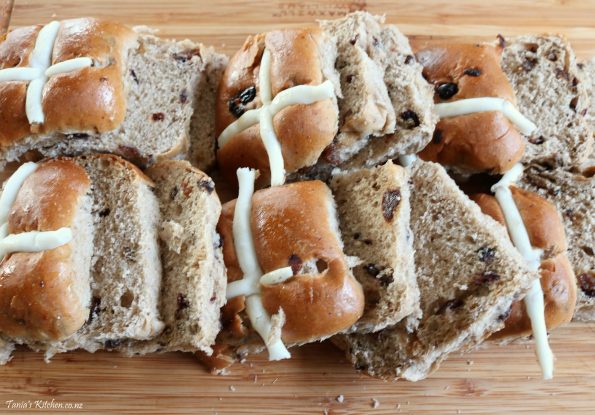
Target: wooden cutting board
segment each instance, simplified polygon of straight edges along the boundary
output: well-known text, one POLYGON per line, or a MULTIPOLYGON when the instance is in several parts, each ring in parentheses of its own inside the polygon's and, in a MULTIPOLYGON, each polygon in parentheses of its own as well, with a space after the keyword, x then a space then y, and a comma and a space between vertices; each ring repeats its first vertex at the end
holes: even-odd
MULTIPOLYGON (((127 413, 312 414, 361 414, 426 413, 431 414, 540 412, 544 414, 595 413, 595 325, 573 324, 552 333, 552 346, 557 358, 555 379, 547 382, 541 380, 531 344, 505 347, 485 345, 479 350, 463 356, 453 355, 431 378, 415 383, 385 382, 356 373, 337 350, 328 344, 311 345, 295 351, 292 361, 271 363, 259 356, 249 364, 233 366, 230 375, 223 377, 210 376, 189 354, 156 355, 129 359, 107 352, 92 354, 77 352, 59 356, 46 365, 39 354, 19 350, 10 365, 0 368, 0 413, 127 413)), ((420 0, 400 1, 281 1, 264 0, 206 1, 172 0, 166 2, 133 0, 81 1, 55 0, 51 2, 16 0, 12 25, 23 25, 85 15, 111 18, 130 24, 146 24, 160 29, 163 36, 186 37, 214 45, 230 55, 241 45, 246 35, 275 28, 296 27, 311 23, 316 19, 334 18, 346 12, 364 8, 372 12, 386 14, 388 22, 397 22, 405 33, 423 38, 444 36, 471 39, 492 39, 499 33, 506 35, 548 32, 563 33, 571 40, 579 56, 585 60, 595 54, 595 1, 577 0, 502 0, 493 2, 420 0)))

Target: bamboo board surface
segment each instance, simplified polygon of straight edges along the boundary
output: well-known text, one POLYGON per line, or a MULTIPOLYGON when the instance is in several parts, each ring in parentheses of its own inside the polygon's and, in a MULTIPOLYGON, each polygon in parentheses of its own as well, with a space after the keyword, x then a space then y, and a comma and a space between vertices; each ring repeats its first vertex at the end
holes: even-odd
MULTIPOLYGON (((573 324, 552 333, 552 346, 557 358, 555 380, 542 382, 531 345, 513 345, 506 348, 488 344, 467 355, 454 355, 430 378, 417 383, 385 382, 356 373, 337 350, 327 344, 310 345, 295 351, 292 361, 272 363, 259 356, 249 364, 233 366, 230 375, 223 377, 210 376, 189 354, 169 354, 130 358, 104 352, 93 354, 77 352, 59 356, 47 365, 39 354, 19 350, 10 365, 0 368, 0 413, 127 413, 312 414, 411 413, 448 414, 469 413, 478 414, 536 412, 548 414, 595 413, 595 325, 573 324)), ((130 24, 143 24, 158 28, 164 36, 198 40, 231 54, 241 45, 246 35, 275 28, 298 27, 318 19, 333 18, 352 10, 364 8, 375 13, 386 14, 388 22, 397 22, 403 32, 420 38, 443 37, 474 39, 493 39, 499 32, 505 36, 526 33, 556 32, 565 34, 572 42, 579 57, 585 59, 595 55, 595 1, 591 0, 501 0, 496 2, 419 0, 401 1, 281 1, 265 0, 205 1, 173 0, 165 2, 132 0, 78 1, 74 0, 34 1, 15 0, 12 26, 45 22, 52 18, 65 18, 85 15, 110 18, 130 24)))

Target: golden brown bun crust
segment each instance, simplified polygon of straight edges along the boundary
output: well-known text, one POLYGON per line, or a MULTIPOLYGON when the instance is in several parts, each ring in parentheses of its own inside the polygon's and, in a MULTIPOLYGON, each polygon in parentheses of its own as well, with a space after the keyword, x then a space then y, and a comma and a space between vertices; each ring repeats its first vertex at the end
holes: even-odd
MULTIPOLYGON (((542 197, 535 193, 524 190, 511 185, 512 196, 518 208, 528 233, 531 245, 544 251, 543 258, 548 258, 567 251, 567 243, 562 218, 554 205, 542 197)), ((470 196, 480 207, 483 212, 496 220, 505 226, 506 225, 503 213, 495 197, 487 194, 476 194, 470 196)))
MULTIPOLYGON (((545 311, 545 318, 547 329, 552 330, 571 321, 576 303, 576 279, 566 254, 560 254, 555 257, 542 261, 540 269, 540 283, 544 293, 545 311)), ((493 335, 491 339, 500 339, 508 337, 520 337, 529 336, 532 332, 531 323, 526 311, 524 301, 518 301, 512 304, 509 317, 505 320, 505 327, 493 335)))
MULTIPOLYGON (((7 256, 0 264, 0 332, 12 337, 20 337, 32 340, 57 340, 68 336, 80 328, 88 317, 88 309, 83 305, 71 287, 76 277, 72 262, 71 245, 67 244, 55 249, 34 253, 15 253, 7 256)), ((84 169, 67 159, 58 159, 45 162, 25 181, 10 212, 8 221, 10 234, 36 230, 45 231, 71 226, 75 215, 79 198, 87 192, 90 186, 90 181, 84 169)))
MULTIPOLYGON (((254 194, 252 202, 252 229, 257 257, 263 273, 292 265, 300 268, 299 264, 317 260, 322 272, 314 274, 300 274, 281 284, 261 286, 263 304, 270 315, 276 314, 282 307, 286 317, 282 338, 289 343, 307 342, 328 336, 348 328, 360 318, 363 312, 364 302, 363 290, 349 270, 326 207, 332 202, 332 195, 326 185, 318 181, 310 181, 291 184, 259 191, 254 194)), ((235 253, 232 230, 235 200, 224 205, 218 229, 224 239, 223 252, 230 282, 241 278, 242 274, 235 253)), ((228 308, 236 313, 243 309, 243 298, 230 301, 224 308, 224 320, 232 321, 228 308)))
MULTIPOLYGON (((420 154, 420 158, 455 167, 468 172, 482 172, 501 173, 506 171, 522 158, 525 146, 524 138, 500 112, 483 112, 461 116, 441 119, 437 125, 433 139, 420 154)), ((500 57, 501 49, 491 45, 467 44, 439 44, 420 50, 415 54, 424 67, 423 71, 424 77, 436 87, 443 84, 452 83, 458 87, 458 92, 450 97, 443 100, 437 92, 434 101, 440 103, 478 97, 499 97, 515 103, 515 98, 512 88, 500 66, 500 57)))
MULTIPOLYGON (((241 92, 253 86, 257 87, 256 97, 243 107, 247 110, 260 107, 261 103, 258 88, 258 75, 261 57, 265 47, 270 51, 272 60, 270 76, 273 96, 288 88, 299 85, 319 85, 324 81, 317 43, 322 33, 316 29, 276 31, 249 37, 241 49, 232 57, 220 83, 216 108, 217 136, 230 124, 237 119, 229 110, 229 102, 234 100, 241 92)), ((338 110, 335 101, 328 99, 308 105, 297 105, 285 108, 274 117, 274 127, 281 146, 287 172, 293 172, 303 167, 315 164, 324 149, 331 143, 337 132, 338 110)), ((264 175, 268 176, 268 158, 259 133, 258 124, 238 133, 224 146, 218 150, 217 156, 220 169, 229 174, 228 180, 236 182, 235 172, 238 167, 250 167, 259 169, 264 175)))
MULTIPOLYGON (((126 94, 123 78, 127 50, 136 44, 136 34, 124 26, 115 23, 88 18, 62 20, 52 59, 53 64, 77 57, 92 57, 95 66, 70 73, 55 75, 49 79, 45 87, 42 103, 46 122, 41 126, 30 126, 25 114, 26 82, 0 82, 0 124, 4 127, 0 131, 0 145, 5 147, 33 133, 68 132, 103 132, 115 129, 122 123, 126 112, 126 94)), ((18 66, 27 66, 39 31, 43 25, 16 29, 7 35, 6 40, 0 44, 0 69, 18 66)))
MULTIPOLYGON (((554 206, 549 202, 538 195, 512 186, 511 189, 514 201, 518 208, 530 238, 531 246, 544 250, 545 257, 540 266, 541 284, 544 294, 546 327, 550 330, 570 321, 572 317, 576 303, 576 279, 574 273, 565 253, 567 246, 562 219, 554 206)), ((510 337, 521 337, 530 335, 532 331, 530 321, 523 301, 516 301, 512 306, 504 328, 492 336, 492 340, 510 337)), ((505 226, 505 219, 499 204, 494 196, 481 193, 470 196, 480 207, 483 212, 505 226)))

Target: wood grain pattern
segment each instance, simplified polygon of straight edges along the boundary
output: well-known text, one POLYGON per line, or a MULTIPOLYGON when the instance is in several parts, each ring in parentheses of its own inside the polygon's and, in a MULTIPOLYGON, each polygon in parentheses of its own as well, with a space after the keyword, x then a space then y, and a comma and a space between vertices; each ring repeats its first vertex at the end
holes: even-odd
POLYGON ((22 401, 53 400, 57 403, 83 403, 83 410, 65 412, 148 414, 172 413, 231 414, 324 414, 358 414, 370 412, 376 414, 408 413, 413 414, 500 414, 539 411, 546 414, 592 413, 595 384, 595 327, 587 324, 574 324, 559 330, 552 335, 552 345, 557 357, 556 377, 547 383, 541 380, 531 345, 514 345, 506 347, 485 344, 481 350, 462 356, 453 356, 430 378, 420 382, 386 382, 355 373, 340 353, 329 344, 310 345, 294 351, 292 362, 268 362, 262 357, 255 358, 252 364, 235 365, 228 376, 214 376, 207 374, 191 355, 171 354, 126 358, 105 352, 90 354, 79 352, 58 356, 49 364, 45 364, 40 355, 30 352, 19 352, 8 366, 0 369, 0 414, 7 400, 22 401), (378 400, 380 406, 373 410, 372 399, 378 400), (343 394, 344 400, 341 404, 336 398, 343 394))
MULTIPOLYGON (((328 344, 312 345, 294 351, 294 359, 288 362, 271 363, 258 356, 251 365, 238 365, 225 377, 210 376, 189 354, 155 355, 129 359, 110 353, 90 354, 79 352, 59 356, 46 365, 39 354, 20 351, 8 366, 0 368, 0 413, 42 413, 36 405, 82 404, 81 410, 53 409, 53 413, 83 413, 159 414, 163 413, 276 414, 392 414, 396 413, 437 414, 473 413, 477 414, 537 412, 548 414, 592 413, 595 394, 595 325, 575 324, 552 333, 552 345, 557 357, 556 378, 548 383, 541 380, 531 345, 513 345, 505 348, 490 344, 466 356, 452 356, 433 377, 417 383, 385 382, 356 373, 337 350, 328 344), (31 410, 7 409, 8 400, 33 405, 31 410), (372 398, 378 400, 379 406, 374 410, 372 398), (343 403, 336 400, 339 395, 345 396, 343 403)), ((111 18, 130 24, 144 24, 160 28, 162 35, 189 38, 217 46, 226 53, 234 53, 248 34, 280 27, 297 27, 322 18, 333 18, 347 11, 364 8, 375 13, 385 13, 389 22, 397 22, 405 33, 425 38, 436 36, 470 39, 491 39, 497 34, 511 35, 524 33, 559 32, 567 35, 582 59, 595 54, 595 1, 575 0, 501 0, 496 2, 419 0, 337 1, 275 1, 271 0, 195 1, 98 0, 79 2, 74 0, 32 1, 17 0, 12 25, 21 25, 45 22, 50 19, 88 15, 111 18)))
POLYGON ((299 27, 319 19, 334 18, 346 12, 361 9, 365 9, 378 14, 385 14, 388 22, 398 23, 404 33, 423 37, 440 36, 480 39, 493 39, 497 34, 510 35, 529 33, 556 32, 564 34, 570 39, 578 54, 584 58, 595 55, 595 0, 501 0, 492 2, 472 0, 351 0, 304 1, 246 0, 173 0, 165 2, 154 0, 87 0, 81 3, 74 0, 16 0, 13 25, 35 24, 53 17, 62 18, 86 15, 111 18, 130 24, 145 24, 159 28, 164 35, 175 37, 187 37, 217 46, 227 53, 233 53, 239 48, 248 34, 283 27, 299 27))

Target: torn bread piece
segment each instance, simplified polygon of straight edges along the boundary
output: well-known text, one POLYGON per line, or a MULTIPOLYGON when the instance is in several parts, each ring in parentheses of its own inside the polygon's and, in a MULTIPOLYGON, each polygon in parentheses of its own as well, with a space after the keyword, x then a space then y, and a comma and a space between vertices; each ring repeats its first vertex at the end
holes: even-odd
POLYGON ((591 154, 593 147, 593 133, 587 115, 591 101, 588 90, 588 83, 584 81, 577 66, 575 54, 567 40, 560 36, 551 35, 535 36, 528 35, 508 39, 502 55, 502 66, 514 89, 519 109, 539 127, 528 136, 528 141, 523 163, 540 162, 558 166, 578 165, 585 161, 591 154))
POLYGON ((218 228, 223 240, 223 250, 228 279, 227 292, 227 303, 222 310, 223 329, 218 336, 213 357, 203 359, 213 370, 220 371, 237 359, 242 360, 246 355, 261 351, 266 345, 271 361, 290 357, 287 347, 321 340, 349 328, 361 317, 364 307, 364 296, 362 287, 352 275, 353 260, 344 254, 331 190, 320 181, 299 182, 252 192, 255 171, 239 168, 240 190, 238 199, 224 204, 218 228))
MULTIPOLYGON (((218 70, 225 59, 201 45, 187 41, 161 40, 146 28, 131 29, 117 23, 91 18, 81 18, 13 29, 0 44, 0 100, 11 103, 0 107, 0 118, 4 127, 0 134, 0 169, 8 162, 22 160, 33 155, 50 157, 96 152, 116 153, 139 164, 148 165, 161 158, 187 157, 192 139, 191 135, 200 131, 192 124, 209 117, 206 106, 209 92, 203 78, 218 70), (204 111, 204 115, 194 113, 204 111)), ((202 150, 211 154, 193 152, 195 161, 204 169, 214 162, 214 147, 210 144, 202 150)), ((197 136, 197 142, 206 143, 207 129, 197 136)))
POLYGON ((225 301, 226 276, 221 247, 222 242, 215 229, 222 209, 211 178, 185 161, 170 160, 158 162, 145 172, 155 183, 154 192, 159 202, 161 217, 159 235, 163 268, 163 279, 159 302, 159 312, 165 324, 163 332, 157 337, 148 341, 130 342, 126 352, 132 354, 153 352, 180 351, 193 352, 198 350, 210 354, 212 345, 220 328, 219 312, 225 301))
POLYGON ((593 214, 595 210, 595 179, 593 166, 578 166, 568 170, 547 165, 534 164, 529 166, 520 182, 519 186, 536 193, 553 203, 561 213, 569 243, 568 257, 576 275, 578 297, 574 319, 584 321, 595 321, 595 218, 593 214))
POLYGON ((412 166, 411 225, 414 237, 415 259, 422 317, 417 328, 410 332, 404 322, 372 334, 354 334, 334 336, 333 341, 344 350, 355 367, 371 375, 386 378, 402 378, 414 381, 420 380, 430 375, 451 352, 472 349, 493 333, 503 327, 505 316, 513 301, 524 295, 539 274, 529 271, 523 259, 508 238, 505 228, 481 212, 478 206, 464 195, 442 167, 434 163, 418 161, 412 166))
POLYGON ((413 327, 420 315, 419 302, 419 291, 415 276, 413 242, 413 237, 410 227, 410 203, 409 174, 407 170, 389 161, 382 166, 335 174, 330 185, 337 204, 338 216, 346 254, 360 258, 362 263, 353 268, 353 273, 364 289, 366 304, 363 316, 351 330, 359 332, 374 332, 395 324, 407 317, 413 327))

